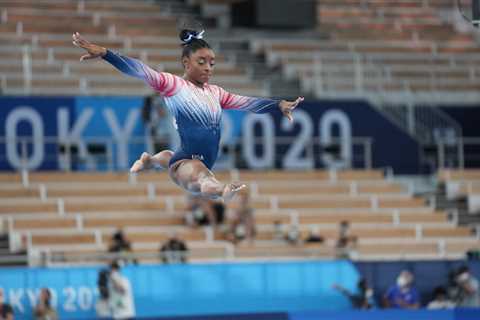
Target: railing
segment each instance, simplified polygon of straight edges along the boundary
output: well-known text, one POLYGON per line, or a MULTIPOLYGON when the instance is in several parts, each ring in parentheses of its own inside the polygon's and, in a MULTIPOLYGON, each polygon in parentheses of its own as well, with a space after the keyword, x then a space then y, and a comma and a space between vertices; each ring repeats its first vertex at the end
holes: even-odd
POLYGON ((32 59, 30 46, 26 45, 25 44, 22 48, 22 63, 23 67, 24 89, 24 94, 28 96, 31 92, 32 82, 32 59))
POLYGON ((186 252, 172 251, 166 251, 160 252, 159 245, 155 246, 149 245, 145 252, 109 252, 104 248, 97 248, 97 252, 83 252, 79 250, 73 252, 65 249, 57 249, 42 247, 33 247, 29 248, 28 261, 29 266, 56 266, 78 264, 89 264, 108 263, 114 260, 122 260, 126 262, 160 262, 164 259, 184 260, 194 259, 200 261, 226 261, 234 259, 234 246, 231 242, 217 241, 213 243, 189 241, 188 246, 191 250, 186 252), (216 254, 212 258, 211 249, 221 249, 216 254), (202 259, 202 253, 206 256, 202 259))
MULTIPOLYGON (((316 54, 314 58, 313 81, 315 94, 319 97, 324 97, 326 92, 331 91, 335 92, 335 86, 345 84, 352 87, 351 91, 357 95, 365 95, 373 104, 377 109, 397 124, 419 142, 423 144, 430 144, 447 139, 457 139, 462 136, 462 130, 460 125, 445 113, 437 108, 425 106, 415 106, 415 96, 408 87, 408 82, 405 82, 403 90, 405 98, 400 104, 391 102, 388 91, 385 89, 391 82, 390 72, 384 68, 376 65, 368 60, 368 57, 360 54, 353 54, 347 55, 346 59, 350 59, 351 64, 344 68, 353 75, 350 80, 341 80, 345 82, 338 83, 334 74, 331 73, 342 71, 342 67, 340 66, 326 70, 326 63, 323 58, 323 54, 316 54), (378 94, 371 92, 378 89, 378 94), (372 83, 376 84, 372 88, 372 83)), ((436 82, 433 76, 431 81, 436 82)))
MULTIPOLYGON (((478 83, 478 78, 476 68, 478 64, 478 57, 466 54, 456 57, 451 54, 440 54, 434 55, 421 53, 404 54, 392 53, 387 55, 383 53, 361 53, 340 51, 336 52, 324 52, 320 53, 318 51, 311 53, 299 53, 295 56, 313 59, 313 71, 311 65, 286 65, 285 70, 286 76, 292 76, 297 71, 304 75, 300 77, 303 90, 311 92, 318 98, 335 97, 344 94, 368 99, 373 98, 378 100, 400 104, 423 105, 441 105, 447 103, 468 103, 480 101, 480 95, 473 90, 461 91, 461 95, 455 94, 454 90, 445 91, 437 89, 440 85, 451 85, 458 84, 458 80, 435 76, 436 67, 429 64, 423 67, 423 71, 431 73, 428 80, 403 79, 396 79, 392 74, 394 70, 392 66, 380 61, 387 59, 400 59, 404 61, 419 59, 425 60, 445 59, 450 64, 441 67, 441 71, 453 70, 458 71, 457 62, 468 63, 468 66, 462 67, 468 77, 468 83, 478 83), (350 76, 338 76, 337 72, 348 72, 350 76), (427 83, 428 87, 418 92, 415 88, 420 85, 424 88, 427 83)), ((275 60, 277 55, 273 51, 271 59, 275 60)), ((402 71, 409 71, 407 63, 402 71)), ((278 56, 291 56, 285 52, 278 56)), ((418 71, 418 67, 411 70, 418 71)))
MULTIPOLYGON (((4 147, 8 154, 0 154, 0 162, 9 162, 12 167, 21 170, 28 170, 42 164, 57 163, 60 169, 66 171, 72 170, 75 164, 85 170, 95 170, 102 169, 110 171, 120 169, 126 169, 134 159, 128 159, 130 152, 119 157, 118 143, 109 137, 84 138, 81 143, 63 140, 56 137, 45 137, 39 142, 30 137, 22 137, 12 138, 0 137, 0 145, 11 145, 4 147), (33 148, 43 148, 40 160, 31 156, 33 148), (101 152, 94 151, 93 153, 88 150, 97 146, 101 152)), ((322 157, 338 157, 337 164, 343 164, 343 168, 356 167, 368 169, 372 167, 373 140, 371 138, 359 137, 352 138, 352 152, 349 159, 341 155, 342 143, 339 139, 333 139, 330 143, 324 144, 316 136, 305 144, 307 159, 313 159, 311 163, 318 163, 322 157)), ((463 168, 466 162, 480 163, 480 141, 480 137, 458 137, 453 135, 434 139, 430 144, 435 147, 433 151, 438 168, 463 168), (478 150, 464 151, 470 147, 479 147, 478 150)), ((245 154, 238 153, 238 147, 246 147, 239 143, 225 145, 219 159, 224 169, 234 169, 238 163, 245 163, 245 154)), ((142 150, 152 150, 152 140, 148 137, 134 137, 124 146, 127 150, 131 148, 138 150, 136 156, 140 155, 142 150)), ((294 138, 276 137, 275 142, 276 146, 288 147, 293 142, 294 138)), ((285 154, 278 151, 274 156, 272 166, 284 159, 285 154)), ((264 143, 263 138, 255 138, 255 145, 264 143)))
POLYGON ((453 143, 462 137, 462 128, 454 119, 438 108, 426 106, 415 106, 409 103, 400 105, 374 99, 371 100, 377 109, 387 116, 408 133, 420 143, 424 144, 445 143, 453 143))
MULTIPOLYGON (((219 252, 214 256, 208 253, 212 248, 200 243, 188 242, 188 246, 193 250, 186 253, 174 252, 174 258, 185 258, 190 260, 194 263, 201 263, 210 262, 215 263, 248 260, 258 260, 311 259, 325 259, 330 260, 336 258, 336 252, 333 243, 314 246, 293 246, 286 243, 278 248, 279 252, 273 252, 270 245, 265 246, 259 245, 255 247, 255 252, 252 256, 243 257, 237 254, 237 248, 241 251, 242 247, 235 247, 232 243, 221 241, 213 243, 223 245, 223 252, 219 252), (201 256, 204 249, 205 256, 201 256)), ((29 266, 49 266, 82 265, 107 263, 117 259, 132 263, 136 262, 143 263, 161 262, 163 258, 170 258, 170 252, 162 253, 156 247, 147 252, 130 252, 112 253, 99 251, 95 253, 77 251, 73 254, 67 250, 55 250, 44 248, 34 248, 28 257, 29 266)), ((436 239, 425 242, 436 246, 436 251, 425 253, 360 253, 356 247, 349 251, 350 259, 359 261, 364 260, 391 259, 406 260, 414 258, 419 259, 457 259, 465 257, 463 252, 453 253, 447 253, 446 246, 450 243, 462 243, 466 239, 460 238, 446 241, 445 239, 436 239)), ((421 225, 417 225, 416 238, 406 240, 397 238, 387 239, 382 239, 382 243, 395 244, 407 244, 418 243, 423 238, 421 225)), ((378 243, 378 239, 362 240, 365 245, 378 243)))
MULTIPOLYGON (((372 168, 373 139, 366 137, 352 137, 348 139, 331 138, 327 140, 314 137, 301 141, 293 137, 283 137, 269 136, 267 140, 262 136, 221 145, 219 157, 217 161, 217 168, 223 169, 242 168, 259 168, 266 169, 278 167, 293 169, 312 169, 318 167, 339 168, 372 168), (261 154, 256 153, 255 147, 261 146, 261 154), (301 155, 301 151, 305 151, 305 155, 301 155)), ((121 141, 115 140, 110 137, 86 137, 76 141, 50 136, 40 137, 0 137, 0 145, 4 145, 5 154, 0 154, 0 163, 4 163, 17 170, 32 170, 44 166, 67 171, 77 168, 83 170, 125 170, 135 161, 144 150, 153 150, 151 145, 154 141, 149 136, 139 137, 132 137, 127 141, 121 141)))
POLYGON ((439 169, 450 168, 458 168, 462 169, 466 166, 471 167, 480 167, 480 137, 461 137, 456 141, 440 141, 436 142, 438 167, 439 169))
MULTIPOLYGON (((7 163, 12 167, 19 170, 27 170, 34 169, 42 165, 56 165, 60 170, 69 171, 76 168, 84 170, 105 170, 110 171, 127 169, 132 162, 145 150, 153 150, 152 144, 156 142, 147 136, 132 138, 119 149, 120 143, 108 137, 82 138, 82 142, 77 142, 61 139, 57 137, 43 137, 39 140, 29 137, 18 137, 14 138, 0 137, 0 143, 7 154, 0 154, 0 162, 7 163)), ((310 169, 317 167, 332 167, 325 164, 333 161, 337 164, 333 168, 347 168, 354 167, 367 169, 372 168, 373 139, 364 137, 353 137, 350 152, 342 153, 342 142, 337 138, 328 143, 323 143, 317 136, 305 143, 304 148, 306 152, 304 165, 297 168, 310 169), (324 163, 326 157, 331 159, 324 163)), ((447 168, 463 168, 470 163, 477 166, 480 162, 480 137, 459 137, 454 132, 429 140, 431 148, 429 156, 433 158, 438 169, 447 168)), ((218 160, 221 169, 231 169, 238 167, 255 165, 255 159, 245 159, 245 141, 224 145, 218 160)), ((275 152, 272 158, 265 162, 271 166, 264 166, 265 169, 289 165, 285 158, 285 150, 295 142, 294 138, 286 137, 276 137, 274 141, 275 147, 275 152)), ((265 147, 263 138, 254 138, 254 145, 262 145, 263 152, 265 147)))

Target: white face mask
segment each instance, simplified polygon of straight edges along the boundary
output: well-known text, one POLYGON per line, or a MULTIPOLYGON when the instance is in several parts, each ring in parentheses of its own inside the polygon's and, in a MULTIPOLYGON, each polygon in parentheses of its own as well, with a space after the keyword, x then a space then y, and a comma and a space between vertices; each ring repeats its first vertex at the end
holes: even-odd
POLYGON ((469 275, 468 272, 465 272, 461 274, 458 277, 458 281, 463 282, 467 281, 469 279, 469 275))
POLYGON ((399 276, 397 279, 397 285, 400 287, 404 287, 408 284, 408 280, 403 276, 399 276))
POLYGON ((373 290, 371 289, 367 289, 365 294, 367 298, 371 298, 373 295, 373 290))

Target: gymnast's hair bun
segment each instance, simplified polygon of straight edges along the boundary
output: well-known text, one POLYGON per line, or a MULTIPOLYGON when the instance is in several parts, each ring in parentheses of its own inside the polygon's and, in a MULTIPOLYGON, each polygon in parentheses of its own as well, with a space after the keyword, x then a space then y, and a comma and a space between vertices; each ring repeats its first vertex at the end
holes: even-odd
POLYGON ((191 43, 192 41, 197 40, 203 39, 204 30, 198 32, 194 30, 188 29, 184 29, 180 32, 179 37, 180 39, 184 45, 187 45, 191 43))

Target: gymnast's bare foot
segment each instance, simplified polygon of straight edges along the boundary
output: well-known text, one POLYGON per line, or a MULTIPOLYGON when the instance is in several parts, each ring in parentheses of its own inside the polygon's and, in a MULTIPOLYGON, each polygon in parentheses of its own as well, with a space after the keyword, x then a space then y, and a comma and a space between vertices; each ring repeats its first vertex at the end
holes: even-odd
POLYGON ((152 168, 152 156, 149 154, 145 152, 141 155, 140 159, 135 161, 135 162, 130 169, 130 172, 133 173, 138 173, 138 172, 152 168))
POLYGON ((224 201, 224 202, 228 202, 241 190, 247 187, 246 186, 246 185, 242 183, 238 182, 234 182, 232 183, 226 184, 223 191, 222 197, 224 201))

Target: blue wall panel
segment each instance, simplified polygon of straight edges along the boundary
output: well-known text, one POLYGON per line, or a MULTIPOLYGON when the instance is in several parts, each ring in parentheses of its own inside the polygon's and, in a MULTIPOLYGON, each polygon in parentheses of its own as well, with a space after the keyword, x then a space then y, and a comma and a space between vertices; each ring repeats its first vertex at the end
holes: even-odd
MULTIPOLYGON (((35 148, 38 148, 37 152, 41 152, 39 161, 32 159, 32 164, 33 168, 43 170, 53 170, 58 169, 58 163, 57 159, 58 151, 54 143, 47 141, 47 137, 58 137, 58 111, 62 109, 71 114, 74 112, 74 98, 64 97, 14 97, 4 96, 0 98, 0 137, 4 137, 8 136, 7 130, 11 130, 11 134, 16 138, 17 143, 10 141, 14 148, 7 150, 7 145, 5 141, 0 141, 0 170, 13 170, 18 162, 14 161, 15 155, 20 156, 22 151, 19 142, 19 138, 24 137, 32 138, 33 125, 35 126, 39 133, 34 140, 35 148)), ((35 158, 32 143, 29 143, 27 147, 27 154, 29 158, 35 158)))
MULTIPOLYGON (((328 133, 337 138, 341 132, 339 123, 345 124, 349 129, 340 141, 344 143, 353 137, 369 137, 373 139, 373 167, 391 166, 398 172, 414 172, 419 169, 418 158, 418 146, 411 138, 373 108, 367 103, 360 101, 306 101, 298 108, 296 120, 292 128, 279 112, 263 115, 265 121, 272 125, 273 130, 269 131, 257 124, 250 128, 253 132, 252 136, 263 139, 268 135, 269 146, 274 146, 276 157, 267 163, 272 166, 284 167, 288 152, 298 147, 300 152, 288 162, 294 165, 306 159, 314 162, 316 168, 328 165, 323 158, 324 152, 316 146, 313 155, 304 150, 313 142, 318 143, 318 136, 325 137, 328 133), (282 137, 291 138, 288 142, 277 145, 282 137), (328 118, 333 116, 337 118, 330 125, 326 124, 328 118), (301 140, 301 132, 308 132, 305 140, 301 140)), ((140 114, 140 110, 143 103, 143 97, 79 97, 65 98, 45 97, 41 98, 7 97, 0 97, 0 121, 2 130, 0 136, 6 135, 4 129, 8 115, 14 110, 26 104, 37 112, 45 128, 43 135, 58 136, 60 125, 67 129, 67 134, 71 135, 75 128, 78 134, 73 140, 80 143, 85 143, 98 136, 109 139, 115 138, 116 144, 113 151, 114 157, 114 169, 125 170, 140 153, 146 149, 144 142, 144 129, 140 114), (67 107, 67 117, 59 118, 59 107, 67 107), (126 130, 128 122, 132 124, 130 130, 126 130), (115 135, 114 132, 126 134, 123 136, 115 135), (118 147, 118 143, 125 145, 123 149, 118 147)), ((248 120, 259 115, 228 110, 224 115, 223 141, 229 143, 237 142, 241 144, 240 150, 244 150, 254 144, 254 141, 241 139, 241 135, 246 133, 244 125, 248 120)), ((45 158, 35 169, 55 169, 58 164, 48 162, 58 156, 56 150, 48 149, 45 153, 45 158)), ((6 160, 4 146, 0 154, 0 169, 11 169, 6 160)), ((31 135, 31 130, 24 124, 20 124, 18 135, 31 135)), ((363 159, 354 159, 352 166, 361 167, 365 165, 363 159)), ((256 146, 255 153, 261 156, 265 151, 265 147, 256 146)), ((258 161, 246 159, 247 168, 254 166, 258 161)), ((354 146, 352 152, 362 152, 360 146, 354 146)))
POLYGON ((415 284, 421 295, 423 306, 432 299, 432 290, 437 286, 447 286, 449 273, 462 265, 467 264, 471 270, 472 274, 478 279, 480 279, 480 261, 471 261, 467 263, 464 261, 402 261, 380 262, 356 262, 355 265, 362 276, 366 278, 373 287, 376 299, 379 303, 383 295, 389 287, 395 284, 396 278, 402 270, 409 270, 415 275, 415 284))
POLYGON ((419 320, 468 320, 479 319, 480 315, 480 310, 457 310, 441 311, 419 310, 414 311, 396 310, 385 310, 381 311, 351 311, 329 312, 322 311, 318 312, 310 312, 292 313, 289 317, 290 320, 315 320, 324 319, 347 320, 412 320, 410 319, 419 320))
MULTIPOLYGON (((289 262, 280 263, 213 264, 132 266, 125 268, 124 273, 130 280, 134 290, 136 308, 138 316, 174 316, 228 314, 235 314, 249 312, 264 313, 321 309, 339 310, 349 308, 349 302, 341 295, 331 289, 332 283, 339 283, 351 289, 355 287, 359 274, 350 262, 289 262)), ((35 268, 7 268, 0 270, 0 284, 5 290, 7 299, 13 306, 18 315, 28 319, 41 287, 46 286, 50 287, 54 293, 55 301, 62 318, 80 319, 94 316, 94 303, 98 294, 96 290, 96 283, 98 268, 58 268, 53 269, 35 268)))

